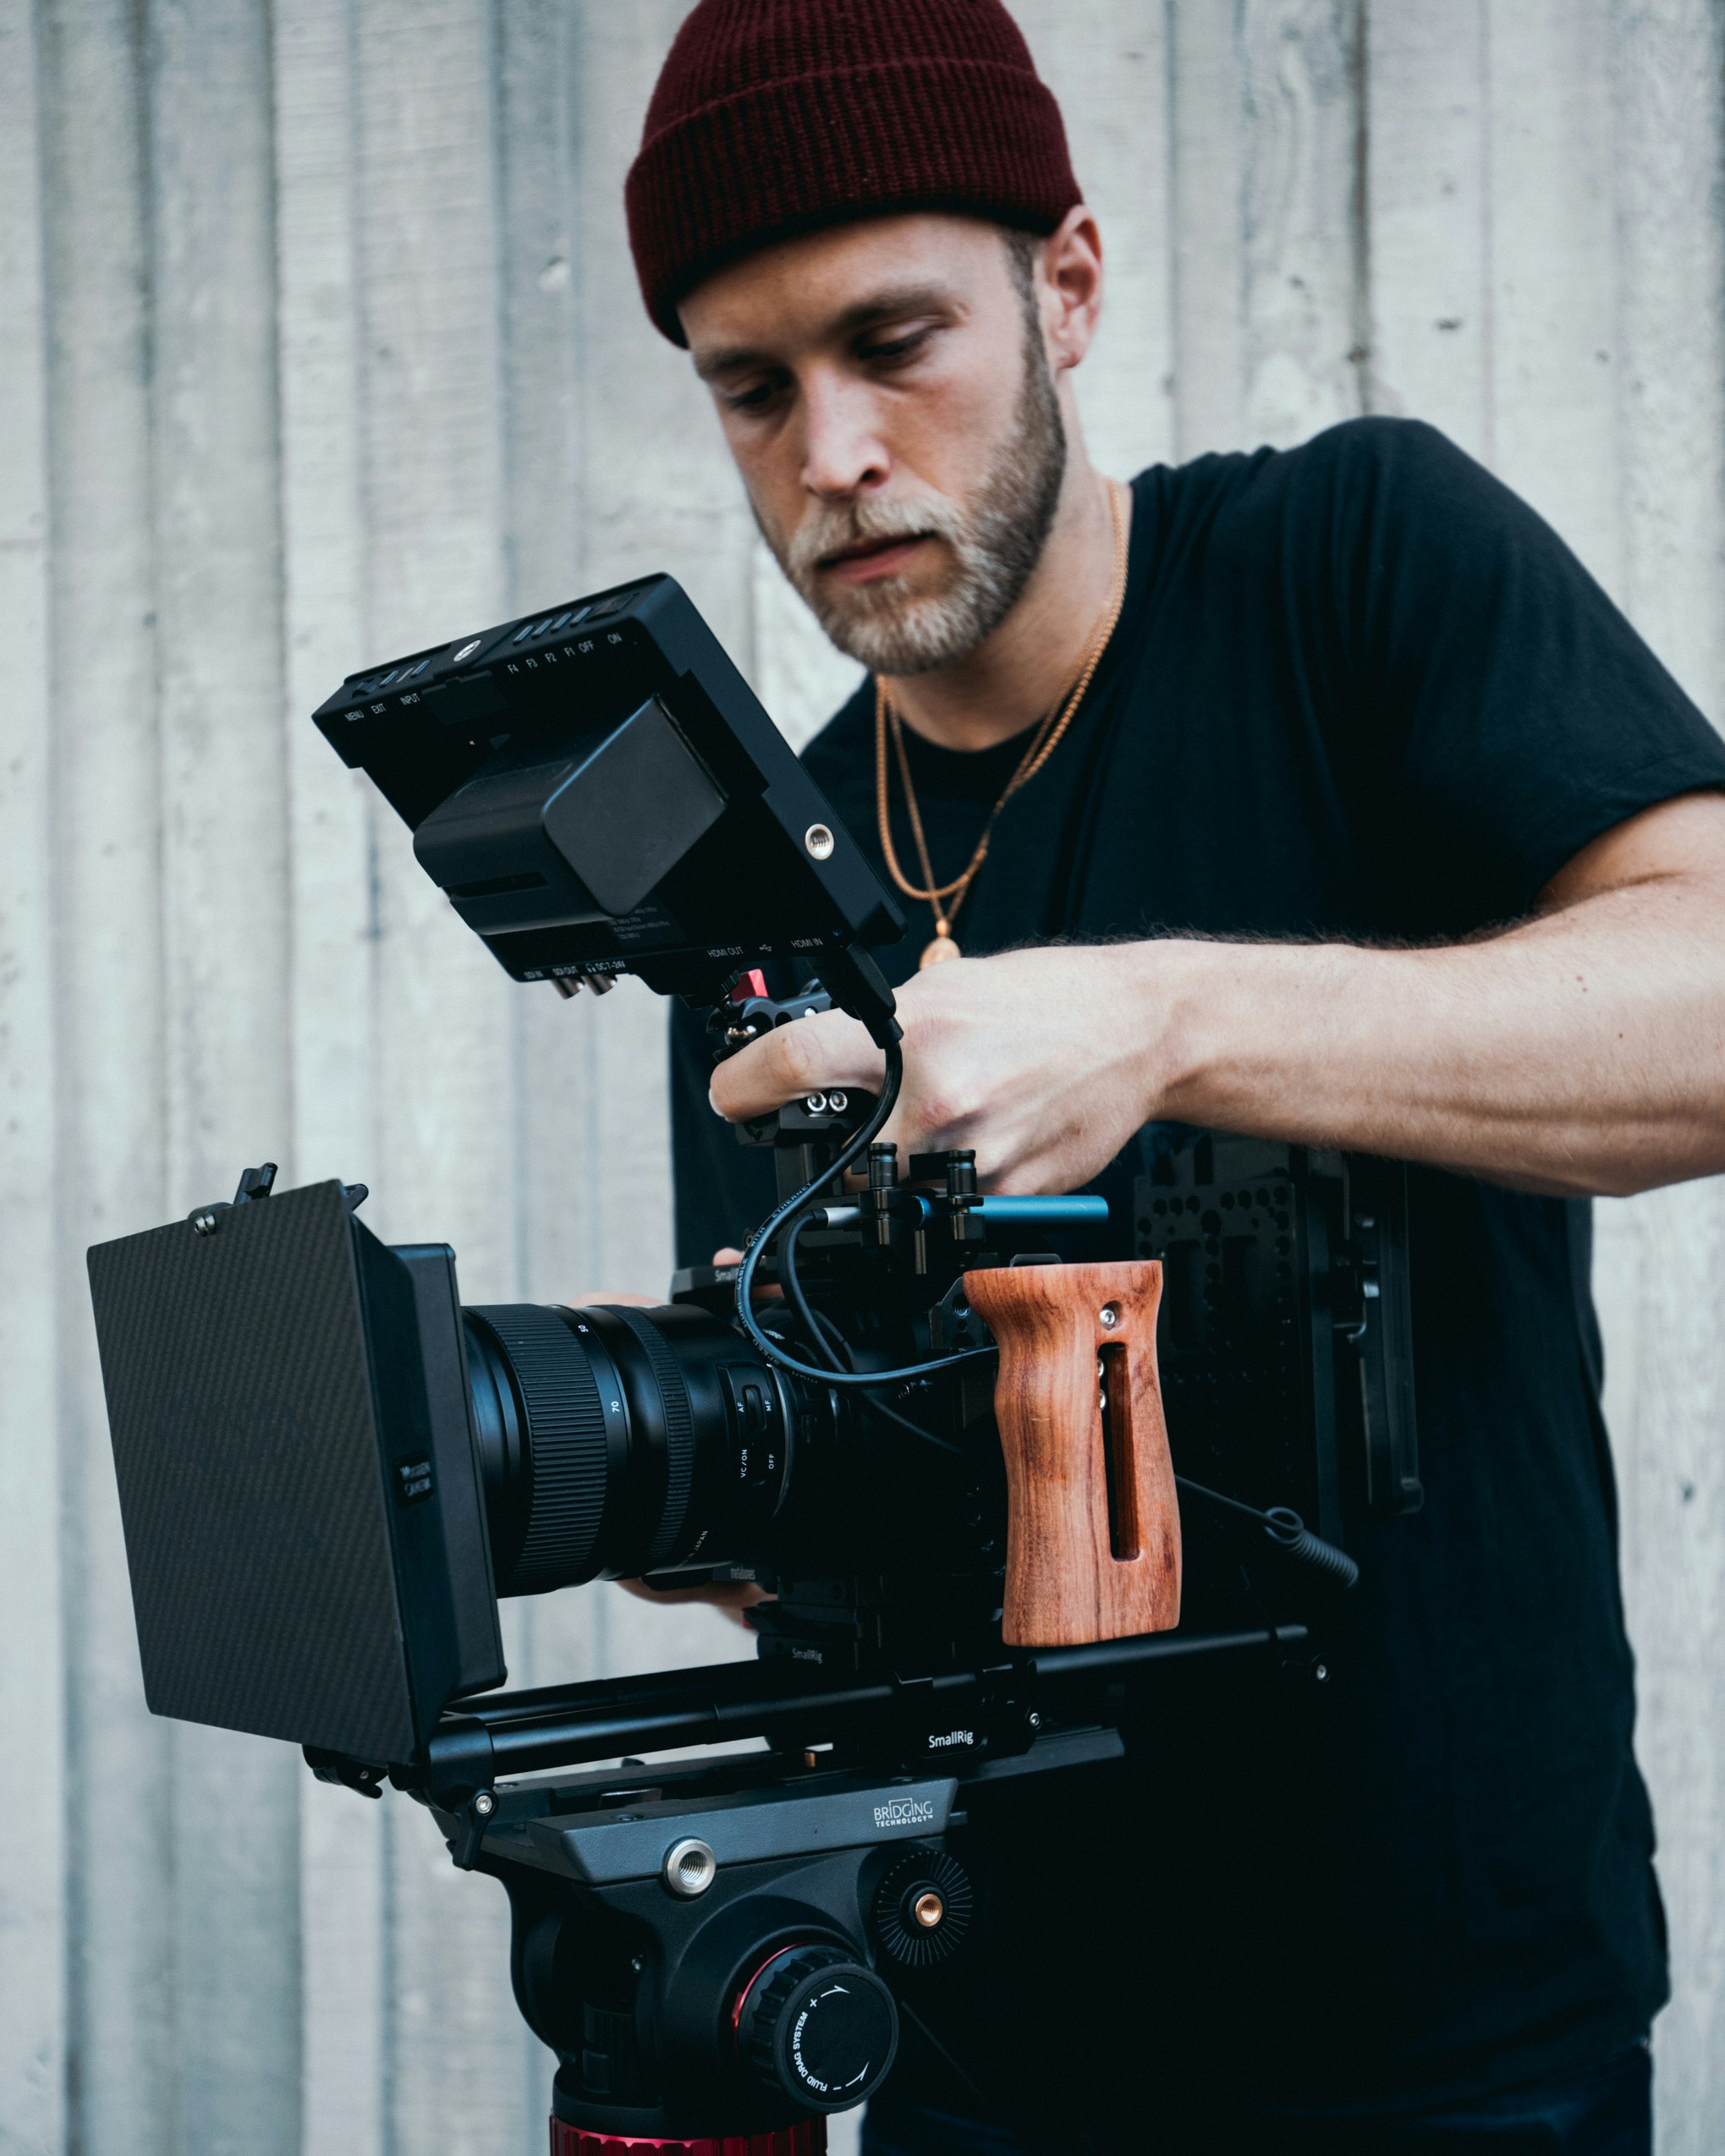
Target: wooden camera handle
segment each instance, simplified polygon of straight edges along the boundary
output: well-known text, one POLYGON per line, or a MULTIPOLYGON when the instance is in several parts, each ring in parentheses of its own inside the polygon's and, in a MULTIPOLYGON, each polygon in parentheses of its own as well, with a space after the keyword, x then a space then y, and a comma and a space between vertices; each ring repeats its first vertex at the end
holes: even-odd
POLYGON ((964 1275, 968 1301, 992 1328, 1000 1352, 995 1407, 1007 1470, 1009 1508, 1003 1634, 1007 1645, 1034 1647, 1082 1643, 1169 1629, 1179 1620, 1181 1550, 1178 1505, 1158 1382, 1155 1328, 1162 1281, 1159 1262, 991 1268, 964 1275))

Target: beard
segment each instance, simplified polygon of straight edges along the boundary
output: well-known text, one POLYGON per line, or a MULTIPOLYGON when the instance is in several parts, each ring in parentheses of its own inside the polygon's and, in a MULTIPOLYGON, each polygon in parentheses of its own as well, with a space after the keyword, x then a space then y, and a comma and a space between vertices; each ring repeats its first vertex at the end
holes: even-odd
POLYGON ((1068 444, 1039 327, 1026 324, 1024 377, 1009 435, 997 447, 968 500, 919 486, 887 499, 859 499, 842 507, 817 504, 788 540, 755 512, 758 524, 783 569, 837 648, 876 674, 902 678, 952 665, 969 657, 1014 607, 1039 560, 1053 520, 1065 469, 1068 444), (914 595, 898 575, 862 586, 836 585, 821 574, 820 562, 843 547, 915 536, 943 540, 953 564, 941 590, 914 595))

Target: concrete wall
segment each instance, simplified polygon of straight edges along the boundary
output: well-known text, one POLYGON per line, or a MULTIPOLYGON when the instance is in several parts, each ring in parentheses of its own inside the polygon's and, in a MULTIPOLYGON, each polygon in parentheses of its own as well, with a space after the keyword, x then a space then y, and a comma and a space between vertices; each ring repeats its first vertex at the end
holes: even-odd
MULTIPOLYGON (((332 758, 305 716, 354 665, 643 569, 673 570, 799 738, 850 680, 766 562, 688 365, 642 319, 623 240, 619 185, 678 0, 0 0, 0 1720, 8 1747, 0 1890, 0 2151, 459 2155, 539 2145, 547 2071, 508 2001, 502 1895, 453 1873, 424 1815, 316 1787, 283 1747, 152 1720, 144 1709, 83 1273, 84 1247, 227 1192, 241 1163, 273 1156, 288 1180, 364 1177, 381 1231, 454 1242, 471 1300, 656 1286, 669 1248, 659 1008, 627 988, 600 1007, 513 990, 413 868, 404 832, 332 758)), ((1021 0, 1112 250, 1109 319, 1083 384, 1090 428, 1108 468, 1304 435, 1360 409, 1420 414, 1489 462, 1558 524, 1711 714, 1725 710, 1719 0, 1021 0)), ((1710 1184, 1602 1209, 1602 1267, 1631 1617, 1643 1667, 1642 1752, 1660 1808, 1678 1994, 1659 2032, 1662 2150, 1695 2156, 1725 2146, 1725 1358, 1715 1309, 1725 1258, 1725 1199, 1710 1184)), ((508 1612, 511 1664, 527 1681, 734 1650, 733 1638, 595 1591, 508 1612)))

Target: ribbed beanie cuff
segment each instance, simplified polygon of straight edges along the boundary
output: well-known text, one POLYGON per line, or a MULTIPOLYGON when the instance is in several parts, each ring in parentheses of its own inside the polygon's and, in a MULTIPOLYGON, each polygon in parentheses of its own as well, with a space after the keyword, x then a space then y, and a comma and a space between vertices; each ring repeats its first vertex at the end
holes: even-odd
POLYGON ((860 217, 932 210, 970 213, 1033 231, 1051 232, 1079 197, 1057 102, 1037 75, 1021 35, 999 0, 700 0, 683 25, 660 77, 625 191, 630 239, 644 297, 653 321, 673 343, 684 344, 677 303, 711 272, 774 240, 860 217))

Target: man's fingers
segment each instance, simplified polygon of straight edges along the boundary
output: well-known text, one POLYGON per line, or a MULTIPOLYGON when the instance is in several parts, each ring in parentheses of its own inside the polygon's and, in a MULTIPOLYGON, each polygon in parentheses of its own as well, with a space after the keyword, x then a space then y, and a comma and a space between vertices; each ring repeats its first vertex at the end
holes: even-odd
POLYGON ((744 1622, 744 1611, 762 1601, 774 1599, 767 1591, 754 1583, 716 1583, 685 1588, 662 1589, 649 1587, 640 1579, 624 1578, 614 1583, 629 1594, 650 1603, 678 1605, 701 1603, 713 1606, 740 1626, 744 1622))
POLYGON ((806 1094, 851 1085, 878 1091, 883 1075, 883 1058, 860 1023, 840 1012, 821 1012, 776 1029, 717 1067, 710 1086, 713 1107, 730 1122, 740 1122, 761 1116, 806 1094))

